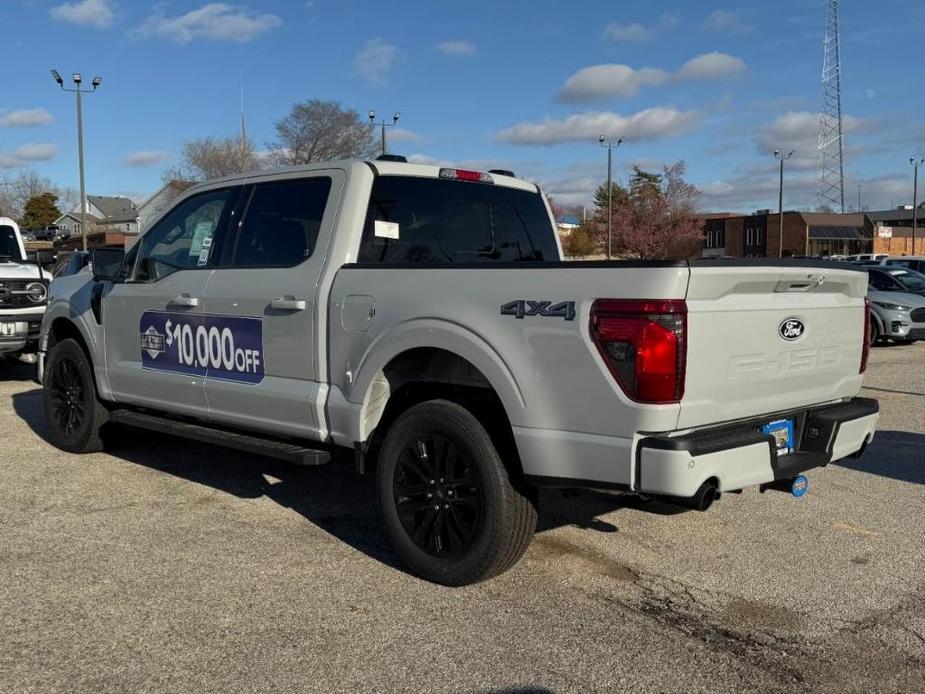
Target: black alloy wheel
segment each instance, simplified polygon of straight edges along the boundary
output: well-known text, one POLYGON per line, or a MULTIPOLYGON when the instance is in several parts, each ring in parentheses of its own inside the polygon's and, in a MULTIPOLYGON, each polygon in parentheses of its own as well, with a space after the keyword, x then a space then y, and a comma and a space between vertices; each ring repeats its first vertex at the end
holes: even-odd
POLYGON ((406 446, 398 460, 394 480, 394 498, 399 518, 405 530, 417 547, 434 556, 443 557, 464 550, 470 546, 480 523, 482 503, 479 478, 463 451, 450 440, 437 434, 424 434, 406 446))
POLYGON ((70 358, 61 358, 54 365, 54 370, 49 375, 50 381, 49 385, 52 417, 54 425, 68 437, 72 436, 78 432, 84 423, 86 415, 85 404, 85 390, 76 364, 70 358))
POLYGON ((417 575, 434 582, 454 586, 468 585, 485 580, 506 571, 518 561, 528 546, 536 527, 535 491, 522 481, 506 446, 499 447, 475 414, 459 403, 437 399, 413 405, 393 420, 385 434, 377 462, 377 494, 386 536, 401 560, 417 575))
POLYGON ((45 373, 43 379, 43 407, 48 427, 48 439, 57 447, 73 453, 85 453, 103 450, 103 441, 99 432, 109 419, 108 411, 98 399, 92 366, 87 354, 78 342, 71 338, 54 343, 47 352, 45 373))

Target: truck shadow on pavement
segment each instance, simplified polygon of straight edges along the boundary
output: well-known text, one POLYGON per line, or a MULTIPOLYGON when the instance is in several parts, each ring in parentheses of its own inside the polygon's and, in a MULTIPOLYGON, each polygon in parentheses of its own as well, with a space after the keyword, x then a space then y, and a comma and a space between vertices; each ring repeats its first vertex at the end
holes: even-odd
POLYGON ((873 441, 862 457, 858 459, 848 458, 838 461, 834 465, 914 484, 925 485, 925 435, 901 431, 883 430, 876 433, 873 441))
MULTIPOLYGON (((267 498, 298 513, 315 525, 356 549, 389 566, 404 571, 385 539, 378 512, 374 472, 361 476, 354 471, 352 451, 336 451, 330 464, 314 467, 301 467, 269 458, 136 429, 121 428, 113 432, 115 441, 108 454, 122 460, 207 486, 242 499, 267 498)), ((617 532, 618 527, 597 517, 625 507, 663 515, 687 512, 682 508, 656 502, 646 502, 634 497, 591 492, 564 493, 558 490, 540 490, 538 533, 568 525, 592 531, 617 532)), ((36 435, 47 441, 40 388, 12 395, 13 410, 36 435)))
POLYGON ((26 364, 15 359, 0 357, 0 381, 19 382, 32 381, 36 374, 36 366, 33 364, 26 364))

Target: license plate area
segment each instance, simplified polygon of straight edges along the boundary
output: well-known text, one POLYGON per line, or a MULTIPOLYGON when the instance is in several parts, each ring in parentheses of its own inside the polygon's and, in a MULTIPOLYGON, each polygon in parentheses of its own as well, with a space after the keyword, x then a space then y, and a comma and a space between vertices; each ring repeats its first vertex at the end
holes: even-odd
POLYGON ((780 419, 768 423, 762 426, 761 430, 763 434, 773 436, 776 442, 778 456, 788 455, 794 452, 794 419, 780 419))

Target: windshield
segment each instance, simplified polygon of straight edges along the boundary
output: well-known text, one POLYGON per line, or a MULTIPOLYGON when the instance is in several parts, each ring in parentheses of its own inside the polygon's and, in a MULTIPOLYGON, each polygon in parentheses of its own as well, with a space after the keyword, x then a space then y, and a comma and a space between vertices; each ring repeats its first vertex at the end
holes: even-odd
POLYGON ((903 270, 905 271, 894 272, 890 273, 905 289, 916 291, 925 290, 925 274, 912 270, 903 270))
POLYGON ((19 261, 23 259, 21 255, 16 233, 12 227, 4 225, 0 227, 0 261, 5 261, 10 260, 19 261))

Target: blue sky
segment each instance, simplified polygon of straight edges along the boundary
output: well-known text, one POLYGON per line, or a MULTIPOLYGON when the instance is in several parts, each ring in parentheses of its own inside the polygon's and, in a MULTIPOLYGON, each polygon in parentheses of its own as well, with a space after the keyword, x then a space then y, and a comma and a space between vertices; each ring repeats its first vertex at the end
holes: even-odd
MULTIPOLYGON (((158 188, 162 169, 174 162, 183 142, 193 137, 234 135, 239 124, 239 75, 244 72, 246 112, 250 134, 260 147, 273 140, 273 124, 296 101, 312 98, 336 100, 359 111, 403 112, 392 150, 423 160, 509 168, 540 183, 562 204, 583 204, 606 175, 606 155, 597 145, 598 134, 627 137, 615 157, 615 177, 625 181, 631 163, 653 168, 681 158, 688 163, 688 179, 700 189, 703 209, 734 211, 776 206, 777 182, 773 149, 796 150, 787 173, 785 207, 812 205, 825 0, 782 0, 772 3, 532 1, 390 2, 358 0, 256 0, 222 3, 199 0, 0 0, 0 24, 6 44, 0 60, 0 178, 30 167, 61 185, 77 187, 74 98, 59 91, 48 70, 103 76, 102 88, 84 101, 88 193, 142 196, 158 188)), ((873 208, 911 202, 911 153, 925 153, 925 92, 921 88, 925 8, 919 0, 844 1, 840 7, 848 203, 853 207, 861 183, 863 205, 873 208)))

